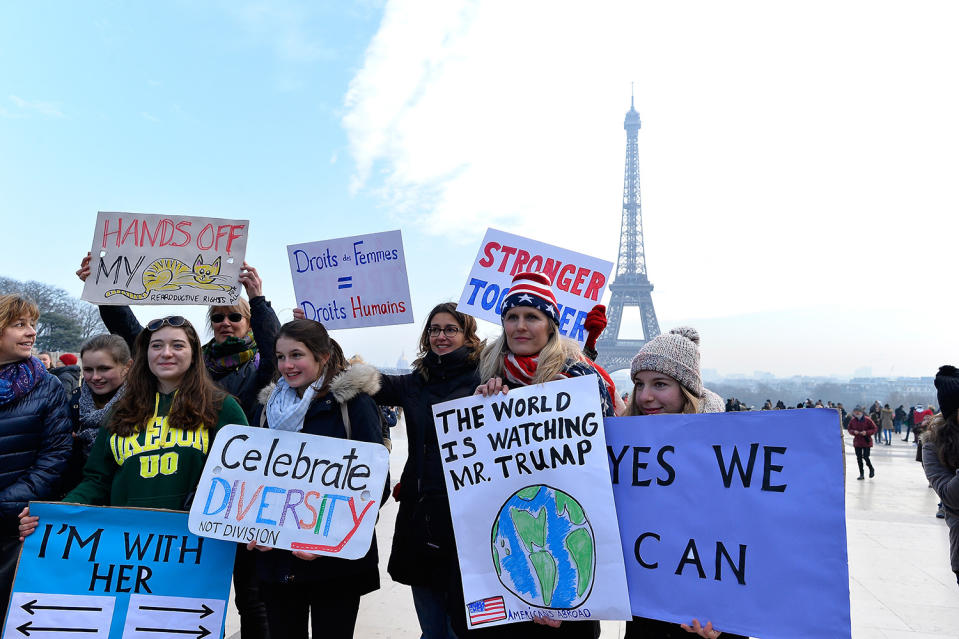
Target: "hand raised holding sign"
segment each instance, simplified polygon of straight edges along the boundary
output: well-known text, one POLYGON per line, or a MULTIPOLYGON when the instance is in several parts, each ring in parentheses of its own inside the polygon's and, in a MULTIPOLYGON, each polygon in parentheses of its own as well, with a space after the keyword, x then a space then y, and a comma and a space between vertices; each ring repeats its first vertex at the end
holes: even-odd
POLYGON ((481 395, 485 397, 490 397, 500 393, 504 394, 504 395, 508 393, 509 387, 505 384, 503 382, 502 378, 497 377, 493 377, 483 384, 480 384, 475 390, 474 395, 481 395))

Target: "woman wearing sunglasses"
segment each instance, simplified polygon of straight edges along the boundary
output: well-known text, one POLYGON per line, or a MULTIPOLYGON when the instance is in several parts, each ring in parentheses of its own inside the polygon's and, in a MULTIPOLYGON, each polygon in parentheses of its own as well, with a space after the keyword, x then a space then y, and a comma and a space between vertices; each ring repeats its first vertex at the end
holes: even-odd
MULTIPOLYGON (((199 339, 193 326, 182 316, 170 316, 151 321, 135 340, 133 361, 122 396, 113 410, 106 418, 95 440, 80 484, 63 498, 66 503, 189 510, 211 443, 217 430, 225 424, 247 424, 245 415, 235 399, 213 384, 203 362, 199 339)), ((20 538, 30 535, 38 524, 25 508, 20 517, 20 538)))

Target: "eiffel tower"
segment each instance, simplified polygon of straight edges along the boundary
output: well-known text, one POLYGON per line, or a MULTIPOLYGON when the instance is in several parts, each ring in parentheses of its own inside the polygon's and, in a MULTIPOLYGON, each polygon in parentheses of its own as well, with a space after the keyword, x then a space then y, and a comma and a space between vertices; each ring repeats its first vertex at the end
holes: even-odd
POLYGON ((614 279, 610 284, 611 298, 608 310, 608 326, 597 343, 598 363, 608 371, 628 368, 633 358, 645 343, 661 333, 651 299, 653 288, 647 277, 642 224, 638 153, 638 133, 641 126, 640 117, 634 106, 634 99, 631 95, 631 106, 625 117, 624 127, 627 139, 621 231, 617 265, 614 279), (626 306, 639 307, 644 336, 642 340, 620 338, 623 311, 626 306))

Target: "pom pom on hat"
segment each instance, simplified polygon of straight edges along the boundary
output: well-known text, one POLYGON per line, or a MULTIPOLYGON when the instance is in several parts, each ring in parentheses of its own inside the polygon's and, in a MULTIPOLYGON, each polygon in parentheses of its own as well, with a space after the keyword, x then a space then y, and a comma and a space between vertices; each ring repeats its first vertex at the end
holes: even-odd
POLYGON ((559 311, 555 297, 550 287, 550 280, 546 275, 536 272, 521 272, 514 277, 509 292, 502 305, 501 312, 501 319, 510 309, 520 306, 529 306, 542 312, 553 322, 558 325, 559 319, 559 311))
POLYGON ((692 327, 677 327, 666 334, 662 334, 646 343, 634 358, 631 365, 631 377, 635 383, 637 374, 641 371, 655 371, 667 375, 675 380, 697 397, 703 397, 703 388, 700 372, 699 333, 692 327))
POLYGON ((942 416, 947 419, 951 416, 955 416, 957 410, 959 410, 959 369, 951 365, 943 365, 938 371, 934 381, 935 386, 937 390, 937 398, 942 416))
POLYGON ((59 358, 60 362, 67 366, 76 365, 78 361, 77 357, 71 353, 63 353, 59 358))

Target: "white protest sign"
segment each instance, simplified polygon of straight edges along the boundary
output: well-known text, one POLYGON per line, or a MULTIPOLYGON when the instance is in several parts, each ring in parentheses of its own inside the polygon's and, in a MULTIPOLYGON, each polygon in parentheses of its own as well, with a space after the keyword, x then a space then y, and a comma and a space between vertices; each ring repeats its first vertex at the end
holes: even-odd
POLYGON ((560 620, 631 619, 623 554, 616 519, 596 375, 588 375, 517 389, 489 398, 473 396, 432 406, 442 456, 463 583, 467 619, 471 627, 532 620, 536 615, 560 620))
POLYGON ((327 329, 336 329, 413 323, 413 319, 401 232, 397 230, 385 232, 291 245, 287 247, 297 305, 304 310, 307 318, 323 323, 327 329))
POLYGON ((260 545, 353 559, 363 557, 369 549, 389 467, 388 450, 381 444, 229 424, 220 430, 211 447, 189 515, 189 530, 197 535, 243 543, 254 541, 260 545))
POLYGON ((131 213, 99 212, 91 252, 90 275, 85 282, 82 298, 97 305, 165 304, 234 305, 239 297, 238 275, 244 259, 250 221, 175 215, 162 215, 131 213))
POLYGON ((550 280, 559 308, 559 329, 561 334, 581 343, 585 342, 586 336, 584 321, 588 312, 601 301, 613 266, 610 262, 527 238, 490 228, 484 238, 457 306, 457 310, 500 325, 500 309, 516 274, 525 271, 543 272, 550 280))

